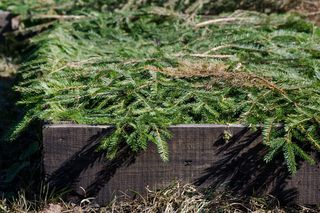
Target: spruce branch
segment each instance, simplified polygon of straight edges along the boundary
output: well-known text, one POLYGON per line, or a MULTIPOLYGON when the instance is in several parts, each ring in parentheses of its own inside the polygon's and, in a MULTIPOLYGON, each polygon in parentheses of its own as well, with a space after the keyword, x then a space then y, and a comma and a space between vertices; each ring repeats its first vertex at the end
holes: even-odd
MULTIPOLYGON (((21 81, 15 88, 21 95, 20 104, 26 108, 27 113, 16 126, 12 135, 14 137, 21 133, 33 119, 56 121, 67 120, 77 123, 100 124, 110 124, 116 126, 114 132, 102 140, 100 149, 105 151, 110 158, 115 157, 124 143, 135 152, 145 150, 150 142, 155 144, 162 159, 167 161, 169 156, 167 142, 170 137, 168 129, 170 125, 185 123, 244 123, 250 126, 264 124, 263 131, 264 143, 269 152, 265 157, 266 162, 271 162, 277 154, 282 153, 290 171, 295 172, 297 168, 297 159, 303 159, 310 163, 314 162, 305 147, 320 151, 318 130, 320 117, 320 98, 318 72, 320 66, 318 44, 320 40, 319 28, 308 29, 309 24, 298 17, 286 16, 266 16, 254 13, 246 14, 232 14, 229 19, 219 18, 196 29, 176 14, 169 14, 167 10, 157 9, 158 13, 147 8, 134 11, 125 10, 106 13, 96 12, 93 17, 63 22, 53 25, 51 29, 33 38, 24 58, 25 62, 19 70, 21 81), (239 17, 241 22, 250 20, 252 24, 238 25, 239 17), (284 128, 278 128, 277 122, 283 123, 284 128)), ((134 4, 127 7, 141 7, 134 4)))

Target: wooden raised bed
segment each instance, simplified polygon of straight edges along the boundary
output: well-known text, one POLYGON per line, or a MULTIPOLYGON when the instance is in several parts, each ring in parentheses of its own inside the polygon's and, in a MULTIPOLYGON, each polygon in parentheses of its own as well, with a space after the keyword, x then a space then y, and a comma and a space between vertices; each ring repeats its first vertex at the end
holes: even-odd
POLYGON ((312 166, 302 162, 296 176, 290 176, 282 159, 276 160, 268 165, 262 160, 266 150, 261 143, 262 138, 260 132, 252 132, 244 126, 240 125, 180 125, 170 127, 173 137, 169 143, 170 161, 166 164, 160 159, 155 146, 152 145, 145 151, 134 156, 126 146, 114 160, 106 160, 103 153, 95 151, 101 138, 112 131, 112 126, 99 126, 64 124, 56 124, 54 125, 45 125, 43 129, 43 163, 46 179, 52 186, 59 188, 71 187, 72 191, 68 198, 72 200, 80 200, 86 197, 95 197, 96 202, 103 205, 109 201, 115 196, 131 195, 135 192, 144 193, 145 187, 156 188, 167 185, 175 180, 194 183, 200 187, 225 187, 237 194, 262 196, 268 194, 274 195, 283 203, 294 202, 301 204, 320 204, 320 164, 312 166), (231 132, 232 137, 227 142, 224 138, 225 131, 231 132))

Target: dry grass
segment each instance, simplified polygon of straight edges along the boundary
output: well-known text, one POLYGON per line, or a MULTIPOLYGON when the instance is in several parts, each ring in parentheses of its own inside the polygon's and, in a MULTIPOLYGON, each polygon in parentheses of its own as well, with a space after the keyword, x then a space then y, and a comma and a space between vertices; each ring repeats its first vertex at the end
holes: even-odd
POLYGON ((296 7, 292 9, 292 11, 300 13, 304 15, 317 24, 320 25, 320 1, 318 0, 302 0, 296 7))
POLYGON ((320 209, 313 209, 301 206, 289 207, 291 208, 281 207, 277 199, 271 196, 268 196, 264 198, 257 198, 253 197, 249 198, 239 198, 231 194, 215 192, 210 194, 200 192, 192 184, 182 184, 178 182, 174 182, 166 187, 159 190, 151 190, 147 189, 144 196, 137 194, 136 198, 132 199, 127 196, 116 198, 106 207, 100 207, 94 204, 91 199, 85 199, 78 205, 62 202, 56 202, 44 205, 47 207, 37 211, 34 202, 27 201, 22 193, 21 193, 15 202, 9 203, 5 200, 0 200, 0 212, 30 212, 53 213, 83 213, 87 212, 116 213, 183 213, 208 212, 235 212, 240 213, 244 212, 263 213, 307 212, 312 213, 319 212, 320 209))
POLYGON ((0 78, 3 77, 10 77, 15 74, 17 67, 17 66, 12 63, 12 59, 3 55, 0 54, 0 78))
POLYGON ((267 88, 273 90, 278 90, 282 93, 285 93, 279 88, 269 79, 257 76, 257 75, 243 71, 240 71, 241 67, 240 63, 233 71, 229 71, 227 66, 222 63, 210 63, 203 61, 180 61, 177 67, 168 67, 160 68, 152 66, 147 66, 146 69, 156 72, 160 72, 170 76, 180 78, 203 77, 211 77, 211 82, 205 87, 210 87, 214 84, 225 82, 230 85, 238 87, 246 87, 267 88))
POLYGON ((141 197, 135 200, 119 201, 115 200, 106 210, 107 211, 120 213, 127 212, 142 212, 146 213, 163 212, 171 213, 172 212, 188 212, 192 213, 199 212, 209 212, 210 201, 206 200, 204 195, 197 191, 195 187, 189 184, 182 184, 178 182, 174 183, 163 189, 158 191, 154 191, 147 189, 147 193, 146 197, 141 197))

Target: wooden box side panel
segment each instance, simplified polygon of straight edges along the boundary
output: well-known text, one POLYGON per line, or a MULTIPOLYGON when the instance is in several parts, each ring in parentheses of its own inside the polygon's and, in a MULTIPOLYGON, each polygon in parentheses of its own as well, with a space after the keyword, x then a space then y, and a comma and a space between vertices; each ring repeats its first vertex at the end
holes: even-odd
POLYGON ((297 202, 303 204, 320 204, 320 195, 319 191, 320 179, 319 165, 311 166, 303 163, 295 176, 291 177, 288 173, 282 159, 276 159, 272 164, 266 164, 262 161, 266 151, 261 142, 262 138, 260 132, 252 132, 246 127, 239 125, 183 125, 170 127, 173 137, 169 142, 170 160, 167 164, 160 159, 155 146, 151 144, 147 150, 136 155, 132 154, 127 147, 122 148, 120 155, 113 160, 106 160, 104 154, 96 151, 101 138, 112 131, 111 126, 61 125, 54 125, 43 128, 43 142, 44 168, 47 180, 54 186, 63 187, 71 187, 73 191, 73 196, 79 199, 86 197, 95 197, 98 203, 105 204, 115 196, 131 195, 133 191, 143 194, 146 186, 155 189, 169 184, 174 180, 193 183, 201 187, 210 187, 214 188, 222 186, 241 195, 254 195, 258 196, 269 194, 277 196, 284 202, 297 202), (226 131, 232 136, 228 141, 224 136, 226 131))

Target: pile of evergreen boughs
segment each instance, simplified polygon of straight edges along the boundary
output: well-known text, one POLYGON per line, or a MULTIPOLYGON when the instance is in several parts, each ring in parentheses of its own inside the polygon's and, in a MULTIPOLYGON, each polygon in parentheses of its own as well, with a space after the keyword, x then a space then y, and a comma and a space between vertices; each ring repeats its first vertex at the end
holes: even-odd
POLYGON ((149 142, 155 143, 163 160, 168 160, 167 140, 171 137, 166 127, 173 124, 192 123, 243 123, 253 127, 258 124, 263 124, 264 143, 270 151, 265 158, 269 163, 277 153, 283 153, 290 172, 296 172, 296 157, 315 163, 307 151, 310 147, 315 150, 320 151, 319 131, 320 117, 320 30, 297 16, 264 15, 251 12, 237 12, 227 17, 215 17, 212 21, 157 7, 149 7, 136 10, 122 10, 107 13, 89 12, 84 18, 56 23, 52 29, 33 38, 25 54, 25 62, 19 71, 22 81, 16 88, 21 94, 21 103, 27 111, 20 123, 15 128, 11 138, 16 137, 32 120, 39 119, 53 122, 66 120, 85 124, 115 124, 115 132, 101 142, 101 149, 106 150, 110 158, 117 153, 121 143, 127 143, 135 152, 146 148, 149 142), (283 124, 285 128, 279 128, 279 124, 283 124))

